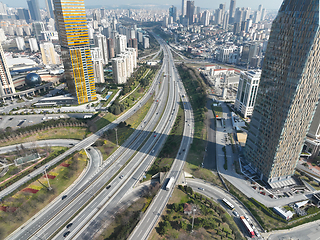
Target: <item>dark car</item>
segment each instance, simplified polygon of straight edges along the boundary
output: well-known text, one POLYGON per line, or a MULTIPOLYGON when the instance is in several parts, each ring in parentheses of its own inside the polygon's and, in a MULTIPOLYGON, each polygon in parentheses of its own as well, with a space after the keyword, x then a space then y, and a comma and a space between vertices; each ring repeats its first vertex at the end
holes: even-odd
POLYGON ((73 224, 74 223, 69 223, 66 227, 67 229, 71 227, 73 224))
POLYGON ((68 195, 63 195, 65 196, 62 196, 62 200, 63 200, 68 197, 66 196, 68 195))
POLYGON ((105 187, 107 188, 105 189, 109 189, 111 186, 111 185, 109 185, 105 187))
POLYGON ((9 117, 9 121, 13 120, 13 117, 11 117, 10 119, 9 117))
POLYGON ((64 233, 63 236, 63 237, 67 237, 70 233, 70 231, 68 231, 64 233))

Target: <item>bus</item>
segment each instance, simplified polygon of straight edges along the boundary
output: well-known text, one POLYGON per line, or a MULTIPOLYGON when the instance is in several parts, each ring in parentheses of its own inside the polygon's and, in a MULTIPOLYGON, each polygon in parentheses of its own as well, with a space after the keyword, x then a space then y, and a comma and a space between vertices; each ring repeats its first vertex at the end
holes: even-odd
POLYGON ((166 186, 166 189, 168 192, 173 185, 174 183, 174 177, 171 177, 168 181, 168 182, 166 186))
POLYGON ((233 211, 235 210, 234 206, 225 198, 222 199, 222 200, 225 205, 227 205, 227 207, 233 211))
POLYGON ((251 238, 255 236, 254 230, 253 229, 246 219, 245 218, 244 216, 241 216, 240 219, 247 230, 251 238))

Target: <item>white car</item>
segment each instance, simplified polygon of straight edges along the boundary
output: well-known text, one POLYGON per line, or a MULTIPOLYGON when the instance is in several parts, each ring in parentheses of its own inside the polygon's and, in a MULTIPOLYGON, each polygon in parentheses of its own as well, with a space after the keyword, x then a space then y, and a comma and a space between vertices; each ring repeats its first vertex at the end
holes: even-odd
POLYGON ((236 217, 240 217, 240 216, 237 211, 233 211, 233 213, 236 217))

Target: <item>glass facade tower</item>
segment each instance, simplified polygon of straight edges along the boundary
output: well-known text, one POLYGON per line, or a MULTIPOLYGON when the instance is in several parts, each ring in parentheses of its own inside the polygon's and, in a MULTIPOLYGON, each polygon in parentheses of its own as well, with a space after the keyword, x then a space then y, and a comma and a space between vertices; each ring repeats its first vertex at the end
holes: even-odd
POLYGON ((319 0, 284 0, 276 18, 273 22, 261 76, 260 84, 253 113, 245 149, 245 156, 247 160, 260 175, 262 179, 266 181, 271 185, 276 182, 285 182, 293 175, 318 102, 320 90, 320 47, 319 24, 319 0))
POLYGON ((76 97, 79 105, 97 99, 95 85, 91 53, 87 25, 84 0, 54 0, 54 9, 56 24, 58 29, 61 46, 61 53, 64 66, 68 89, 76 97))

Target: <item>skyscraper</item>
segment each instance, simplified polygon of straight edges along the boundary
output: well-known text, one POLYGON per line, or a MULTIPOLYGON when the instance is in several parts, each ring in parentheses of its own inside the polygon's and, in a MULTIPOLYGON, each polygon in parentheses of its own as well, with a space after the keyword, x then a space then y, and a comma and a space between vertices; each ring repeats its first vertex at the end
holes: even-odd
POLYGON ((319 16, 319 0, 284 0, 276 18, 273 22, 262 71, 260 83, 246 144, 245 153, 246 158, 260 175, 261 179, 267 181, 271 187, 278 187, 290 184, 290 179, 293 174, 318 102, 320 89, 320 67, 319 16))
POLYGON ((86 17, 84 2, 84 0, 54 0, 55 17, 58 30, 61 47, 61 54, 64 66, 68 89, 77 99, 79 105, 97 99, 94 80, 94 76, 92 62, 86 17))
POLYGON ((38 0, 28 0, 27 3, 31 17, 32 20, 37 21, 41 21, 41 17, 40 12, 39 4, 38 0))
POLYGON ((169 9, 169 16, 173 18, 173 22, 176 22, 177 18, 177 12, 176 7, 172 5, 169 9))
POLYGON ((181 13, 182 17, 185 17, 187 13, 187 0, 182 0, 182 15, 181 13))
POLYGON ((0 45, 0 80, 1 78, 0 85, 0 97, 1 97, 8 94, 15 93, 15 89, 13 83, 9 69, 7 65, 6 59, 4 55, 3 49, 1 43, 0 45))
POLYGON ((194 1, 187 1, 187 17, 189 20, 189 24, 193 24, 194 7, 194 1))
POLYGON ((229 24, 235 23, 234 22, 234 18, 236 6, 236 0, 230 0, 229 16, 229 24))
POLYGON ((53 0, 46 0, 46 7, 48 14, 48 18, 54 18, 53 7, 53 0))
POLYGON ((30 21, 30 17, 28 9, 18 8, 20 9, 17 9, 19 20, 26 20, 27 23, 31 22, 30 21))

